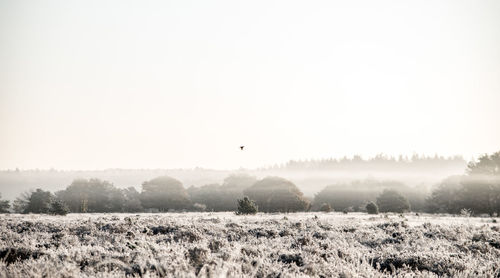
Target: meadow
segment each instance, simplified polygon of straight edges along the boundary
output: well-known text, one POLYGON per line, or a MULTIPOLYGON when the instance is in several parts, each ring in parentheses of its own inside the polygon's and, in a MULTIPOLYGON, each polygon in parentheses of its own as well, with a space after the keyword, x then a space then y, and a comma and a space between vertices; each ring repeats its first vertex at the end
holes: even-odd
POLYGON ((233 213, 189 213, 141 214, 70 214, 66 216, 32 215, 13 214, 0 216, 0 277, 243 277, 500 277, 500 226, 497 218, 420 214, 388 214, 370 215, 363 213, 328 213, 312 212, 281 214, 262 214, 239 217, 233 213))

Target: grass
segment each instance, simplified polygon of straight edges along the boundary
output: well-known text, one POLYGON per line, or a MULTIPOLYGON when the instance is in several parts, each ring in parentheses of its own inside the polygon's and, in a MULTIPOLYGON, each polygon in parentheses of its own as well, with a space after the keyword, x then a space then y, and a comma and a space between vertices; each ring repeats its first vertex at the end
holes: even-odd
POLYGON ((423 277, 451 276, 456 277, 500 277, 500 226, 490 218, 483 218, 404 214, 374 216, 360 213, 320 213, 260 214, 248 216, 237 216, 232 213, 170 213, 166 214, 71 214, 65 217, 32 215, 2 215, 0 225, 0 277, 236 277, 244 276, 259 277, 410 277, 414 276, 423 277))

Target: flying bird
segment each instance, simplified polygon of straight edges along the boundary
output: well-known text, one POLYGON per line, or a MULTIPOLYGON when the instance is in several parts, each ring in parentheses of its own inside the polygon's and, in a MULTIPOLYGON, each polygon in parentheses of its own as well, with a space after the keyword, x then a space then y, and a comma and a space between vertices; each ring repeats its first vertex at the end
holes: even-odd
POLYGON ((245 146, 240 146, 240 149, 243 150, 245 146))

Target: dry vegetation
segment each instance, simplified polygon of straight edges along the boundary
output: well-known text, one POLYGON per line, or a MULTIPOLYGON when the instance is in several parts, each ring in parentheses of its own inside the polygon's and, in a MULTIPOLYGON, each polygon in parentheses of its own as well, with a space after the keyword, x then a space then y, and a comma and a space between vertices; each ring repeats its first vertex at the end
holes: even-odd
POLYGON ((242 276, 263 277, 292 277, 303 276, 326 277, 376 277, 380 276, 423 277, 445 276, 464 277, 500 277, 500 226, 496 223, 497 219, 441 216, 383 215, 324 213, 262 214, 252 216, 237 216, 232 213, 185 213, 181 214, 143 214, 137 215, 115 214, 71 214, 66 217, 38 215, 2 215, 0 225, 0 277, 84 277, 107 276, 154 277, 158 276, 177 277, 238 277, 242 276))

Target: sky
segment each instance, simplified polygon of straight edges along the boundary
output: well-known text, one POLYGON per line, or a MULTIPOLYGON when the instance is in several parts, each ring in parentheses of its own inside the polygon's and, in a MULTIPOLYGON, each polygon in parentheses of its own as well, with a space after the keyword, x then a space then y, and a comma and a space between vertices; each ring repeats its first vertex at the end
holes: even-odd
POLYGON ((344 1, 258 1, 219 0, 209 1, 50 0, 44 1, 0 0, 0 169, 26 169, 185 168, 199 167, 217 169, 255 168, 296 159, 326 158, 359 155, 366 158, 382 153, 390 155, 419 154, 463 155, 467 159, 500 150, 500 1, 492 0, 456 1, 378 1, 366 0, 344 1))

